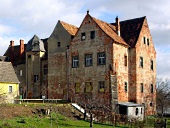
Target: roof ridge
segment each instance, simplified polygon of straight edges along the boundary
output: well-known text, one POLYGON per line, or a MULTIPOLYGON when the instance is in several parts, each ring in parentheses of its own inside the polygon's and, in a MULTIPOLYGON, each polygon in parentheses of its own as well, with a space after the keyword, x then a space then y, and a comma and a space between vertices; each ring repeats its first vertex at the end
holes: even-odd
POLYGON ((113 28, 112 28, 110 24, 106 22, 91 16, 91 17, 96 23, 96 25, 97 23, 99 27, 110 37, 118 43, 128 46, 129 46, 120 35, 119 37, 113 28), (109 28, 113 33, 111 33, 115 35, 108 34, 110 33, 109 30, 107 32, 105 29, 106 26, 103 28, 102 27, 98 22, 102 22, 103 25, 103 23, 108 26, 109 28), (112 37, 115 36, 117 37, 112 37))
POLYGON ((73 27, 78 28, 78 27, 72 24, 59 20, 59 22, 63 25, 62 23, 69 25, 73 27))

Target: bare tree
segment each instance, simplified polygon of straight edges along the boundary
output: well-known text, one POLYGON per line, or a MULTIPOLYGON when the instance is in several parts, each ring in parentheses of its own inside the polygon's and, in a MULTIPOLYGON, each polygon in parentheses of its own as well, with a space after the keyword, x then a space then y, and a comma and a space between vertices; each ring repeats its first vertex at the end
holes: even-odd
POLYGON ((163 115, 168 106, 170 106, 170 100, 169 102, 170 94, 170 81, 168 79, 164 80, 160 79, 157 79, 157 94, 156 92, 157 96, 156 100, 157 104, 157 109, 158 113, 161 113, 163 117, 163 115))

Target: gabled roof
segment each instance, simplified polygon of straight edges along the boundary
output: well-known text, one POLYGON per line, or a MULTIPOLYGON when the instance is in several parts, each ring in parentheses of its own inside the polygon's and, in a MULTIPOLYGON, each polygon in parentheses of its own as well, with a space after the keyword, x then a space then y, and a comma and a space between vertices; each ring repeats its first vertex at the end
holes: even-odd
POLYGON ((0 82, 7 83, 19 83, 19 81, 16 75, 12 65, 11 62, 2 62, 1 60, 0 65, 0 82))
POLYGON ((118 43, 128 46, 128 44, 119 36, 118 35, 115 30, 114 30, 110 24, 100 20, 93 17, 92 18, 101 29, 110 37, 115 41, 118 43))
MULTIPOLYGON (((126 41, 130 47, 134 47, 135 46, 137 41, 139 37, 140 32, 144 21, 146 19, 145 15, 144 17, 137 18, 123 21, 120 22, 120 33, 121 37, 125 40, 123 41, 126 41)), ((115 27, 116 24, 114 23, 110 23, 115 27)))
POLYGON ((34 35, 32 39, 28 41, 26 49, 26 51, 34 51, 32 52, 37 51, 45 51, 44 46, 44 44, 42 40, 36 35, 34 35))
POLYGON ((75 26, 64 22, 59 20, 59 21, 62 25, 70 34, 74 36, 76 33, 78 29, 79 28, 75 26))

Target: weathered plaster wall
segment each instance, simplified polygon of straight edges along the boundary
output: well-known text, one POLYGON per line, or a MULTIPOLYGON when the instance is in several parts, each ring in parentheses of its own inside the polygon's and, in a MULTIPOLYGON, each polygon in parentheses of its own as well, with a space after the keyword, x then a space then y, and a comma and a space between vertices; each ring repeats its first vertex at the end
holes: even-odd
POLYGON ((154 114, 156 111, 156 54, 152 39, 148 26, 146 21, 145 19, 144 24, 142 30, 137 43, 136 48, 136 99, 137 103, 144 103, 145 105, 146 110, 146 114, 154 114), (143 69, 140 65, 140 57, 143 57, 143 69), (140 87, 142 82, 144 86, 143 91, 142 93, 140 87), (151 68, 151 60, 153 60, 153 71, 151 68), (151 93, 151 84, 153 84, 153 93, 151 93), (144 45, 144 41, 143 36, 146 40, 144 45), (149 39, 149 43, 148 45, 147 39, 149 39))
POLYGON ((48 41, 48 52, 49 50, 48 57, 48 97, 51 98, 56 98, 67 99, 67 95, 66 91, 67 87, 67 48, 70 44, 71 40, 71 36, 63 27, 60 22, 58 22, 53 32, 49 38, 48 41), (60 47, 58 47, 58 42, 60 42, 60 47))

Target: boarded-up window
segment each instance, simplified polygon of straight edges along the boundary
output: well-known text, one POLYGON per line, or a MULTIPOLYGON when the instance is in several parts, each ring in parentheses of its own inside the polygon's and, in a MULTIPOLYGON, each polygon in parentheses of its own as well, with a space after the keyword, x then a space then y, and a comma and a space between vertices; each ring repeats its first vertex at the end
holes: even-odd
POLYGON ((75 93, 79 93, 80 91, 80 83, 75 83, 75 93))
POLYGON ((105 82, 104 81, 100 81, 99 84, 99 92, 102 92, 100 93, 105 92, 105 82))
POLYGON ((85 87, 85 92, 90 93, 88 92, 92 92, 93 87, 92 89, 92 83, 90 82, 86 82, 85 87))

